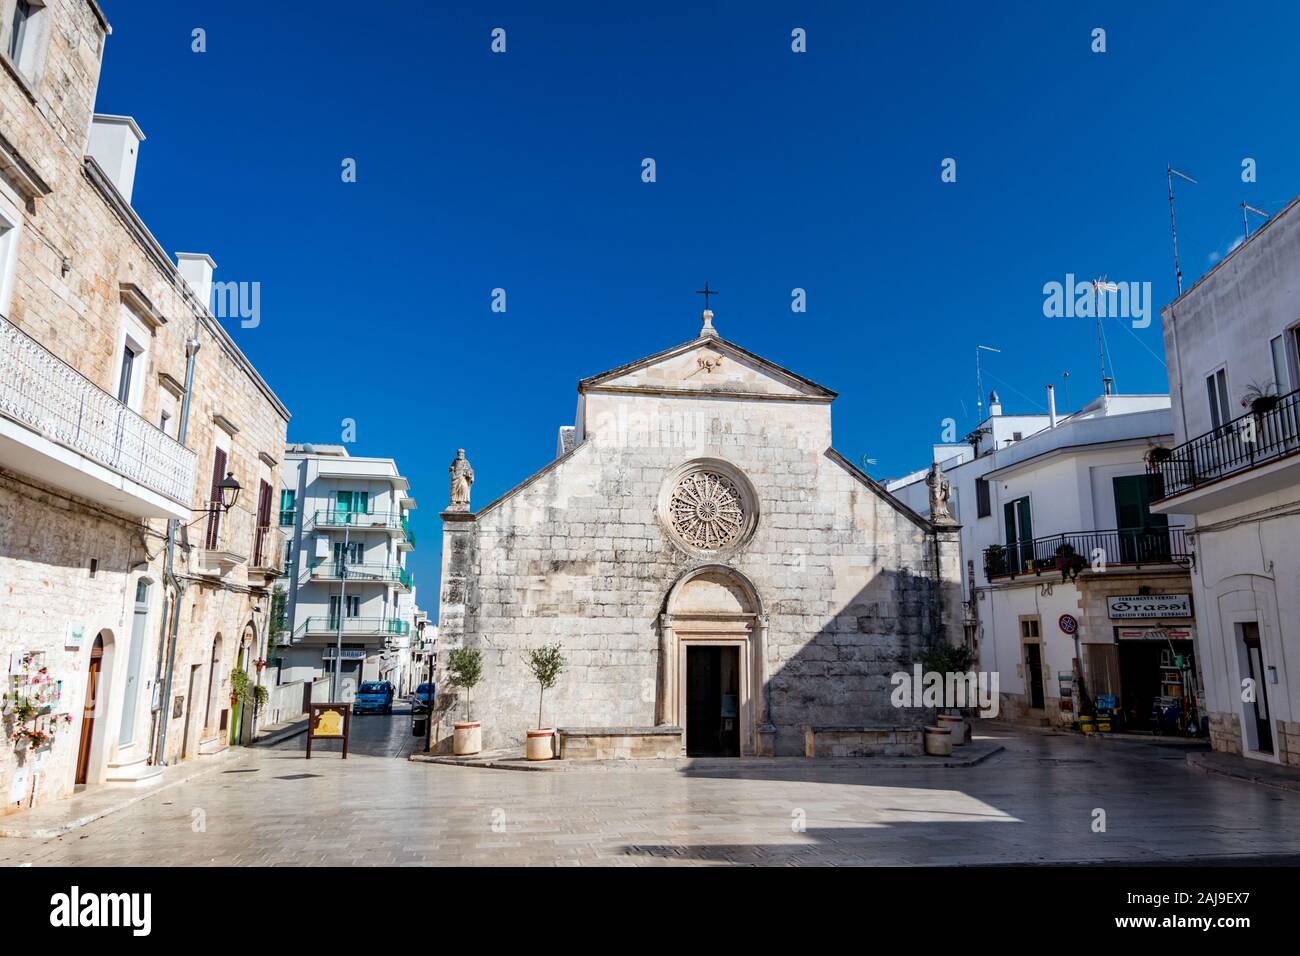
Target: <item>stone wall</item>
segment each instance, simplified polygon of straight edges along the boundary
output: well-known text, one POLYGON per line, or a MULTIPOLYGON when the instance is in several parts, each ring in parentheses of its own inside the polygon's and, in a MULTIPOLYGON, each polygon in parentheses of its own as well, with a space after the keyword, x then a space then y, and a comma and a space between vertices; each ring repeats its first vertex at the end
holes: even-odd
MULTIPOLYGON (((0 172, 0 204, 19 219, 17 266, 7 319, 104 391, 114 394, 124 326, 123 286, 139 288, 155 312, 142 369, 141 417, 156 424, 165 405, 179 421, 179 387, 186 380, 185 338, 195 334, 201 343, 195 370, 187 446, 198 454, 192 507, 207 506, 220 417, 231 425, 229 468, 244 488, 232 520, 252 529, 260 477, 278 489, 288 413, 218 322, 181 280, 172 262, 114 188, 99 182, 84 160, 106 31, 97 6, 87 0, 48 0, 45 15, 51 18, 38 75, 29 79, 0 64, 0 134, 29 176, 0 172)), ((131 518, 18 473, 0 475, 0 664, 12 653, 41 650, 65 678, 64 703, 76 718, 43 758, 41 777, 27 776, 38 800, 71 792, 89 647, 101 629, 112 635, 112 667, 105 666, 102 712, 95 729, 109 732, 96 747, 91 783, 103 779, 109 764, 126 758, 117 741, 137 580, 153 582, 138 685, 139 705, 130 756, 142 759, 149 749, 151 687, 158 674, 163 612, 162 568, 166 522, 131 518), (85 627, 84 645, 76 651, 64 648, 67 626, 74 622, 85 627), (88 569, 92 557, 99 563, 93 580, 88 569)), ((195 581, 185 591, 172 696, 185 695, 190 666, 210 667, 214 638, 222 635, 221 674, 229 676, 257 604, 268 606, 262 578, 250 578, 242 565, 217 584, 195 581)), ((7 796, 21 762, 9 747, 0 751, 0 797, 7 796)), ((180 734, 169 735, 167 755, 180 756, 180 734)), ((177 553, 178 571, 188 567, 184 550, 177 553)), ((202 520, 189 540, 202 541, 202 520)), ((228 686, 220 691, 228 708, 228 686)))
POLYGON ((942 638, 939 608, 944 597, 934 585, 935 547, 927 523, 882 494, 829 451, 829 408, 823 405, 626 396, 614 400, 624 407, 598 418, 576 449, 473 518, 446 515, 440 645, 478 647, 485 657, 485 677, 473 694, 475 716, 483 720, 485 747, 516 746, 536 720, 537 689, 524 667, 524 650, 557 641, 563 645, 567 669, 547 698, 547 724, 643 727, 654 723, 658 670, 658 619, 672 584, 693 567, 721 561, 752 581, 768 619, 764 666, 777 754, 802 754, 804 725, 891 725, 907 720, 889 705, 889 674, 910 664, 921 648, 942 638), (759 515, 752 537, 735 551, 717 559, 693 557, 677 546, 660 522, 657 505, 665 479, 683 462, 702 457, 726 460, 743 472, 755 488, 759 515), (619 420, 666 423, 686 418, 696 425, 687 429, 623 427, 619 420))

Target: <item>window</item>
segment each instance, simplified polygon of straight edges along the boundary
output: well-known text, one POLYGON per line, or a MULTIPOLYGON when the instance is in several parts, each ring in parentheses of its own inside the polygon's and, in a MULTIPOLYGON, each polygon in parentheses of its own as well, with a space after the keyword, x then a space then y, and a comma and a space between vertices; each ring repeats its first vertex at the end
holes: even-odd
POLYGON ((16 265, 18 238, 18 224, 20 220, 15 209, 10 211, 11 207, 6 202, 4 207, 0 207, 0 315, 8 317, 16 265))
POLYGON ((1206 377, 1206 381, 1211 423, 1211 427, 1216 430, 1232 420, 1226 380, 1226 369, 1220 369, 1206 377))
POLYGON ((1038 618, 1022 618, 1020 622, 1021 632, 1022 639, 1038 639, 1040 635, 1040 623, 1038 618))
POLYGON ((280 515, 279 522, 281 526, 293 526, 295 518, 295 500, 296 492, 292 490, 282 489, 280 496, 280 515))
POLYGON ((132 391, 132 376, 137 354, 129 344, 123 350, 117 395, 118 401, 129 405, 132 391))
POLYGON ((340 515, 355 514, 369 514, 368 491, 337 491, 336 496, 336 510, 340 515))
POLYGON ((287 576, 292 565, 293 551, 293 543, 292 539, 286 539, 284 543, 283 563, 282 568, 282 574, 287 576))
POLYGON ((1026 496, 1007 502, 1004 506, 1005 538, 1008 559, 1014 569, 1032 570, 1031 566, 1034 556, 1033 535, 1030 506, 1030 499, 1026 496))
POLYGON ((1279 395, 1284 395, 1293 390, 1287 353, 1285 336, 1279 335, 1271 340, 1270 345, 1274 379, 1276 390, 1279 395))
POLYGON ((16 0, 14 15, 12 20, 7 53, 10 60, 16 65, 22 64, 22 57, 26 46, 34 12, 33 8, 29 0, 16 0))
POLYGON ((991 516, 991 508, 989 484, 987 480, 981 478, 977 478, 975 484, 977 503, 977 518, 985 518, 991 516))
POLYGON ((349 565, 356 565, 364 563, 364 544, 360 542, 349 542, 346 551, 341 541, 333 544, 334 562, 349 565))

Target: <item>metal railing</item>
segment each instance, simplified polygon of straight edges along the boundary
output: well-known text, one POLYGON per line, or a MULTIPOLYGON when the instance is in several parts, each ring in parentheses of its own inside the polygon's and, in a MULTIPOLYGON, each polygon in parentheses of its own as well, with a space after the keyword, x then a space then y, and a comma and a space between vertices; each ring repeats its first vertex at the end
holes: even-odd
POLYGON ((363 512, 334 509, 321 509, 314 512, 313 523, 316 528, 343 528, 399 530, 403 528, 401 512, 363 512))
POLYGON ((247 560, 252 555, 255 546, 254 533, 254 515, 250 512, 235 507, 227 511, 219 508, 210 511, 191 526, 183 526, 182 540, 184 544, 196 546, 201 556, 207 552, 231 555, 240 560, 247 560))
POLYGON ((1258 412, 1252 411, 1170 450, 1165 457, 1153 451, 1148 460, 1148 471, 1161 477, 1163 498, 1168 498, 1300 451, 1300 389, 1271 400, 1258 412))
POLYGON ((309 634, 335 634, 341 632, 346 635, 404 635, 409 634, 410 626, 408 621, 395 618, 373 617, 340 617, 332 615, 310 616, 295 630, 293 639, 296 643, 309 634))
POLYGON ((390 565, 375 563, 357 563, 329 560, 316 565, 310 571, 312 577, 335 580, 344 579, 351 581, 371 581, 392 583, 410 589, 413 579, 409 571, 400 565, 390 565))
POLYGON ((1093 567, 1124 566, 1139 567, 1160 564, 1189 564, 1191 559, 1182 526, 1164 528, 1125 529, 1057 534, 1006 545, 996 545, 984 550, 985 578, 1008 577, 1058 572, 1068 576, 1093 567))
POLYGON ((0 316, 0 413, 91 459, 101 465, 181 505, 190 506, 195 486, 195 454, 99 387, 6 319, 0 316))

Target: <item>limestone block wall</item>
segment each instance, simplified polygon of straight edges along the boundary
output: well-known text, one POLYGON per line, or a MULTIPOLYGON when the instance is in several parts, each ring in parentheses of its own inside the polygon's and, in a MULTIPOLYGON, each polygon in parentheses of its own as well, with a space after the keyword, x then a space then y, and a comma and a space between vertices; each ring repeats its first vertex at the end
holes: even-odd
POLYGON ((894 724, 908 719, 890 706, 888 674, 908 665, 923 646, 941 638, 933 540, 926 526, 829 455, 829 413, 824 405, 621 397, 623 422, 660 423, 638 432, 636 425, 619 426, 620 414, 590 415, 585 442, 471 521, 446 520, 440 647, 462 640, 486 657, 483 683, 474 690, 475 716, 484 721, 485 747, 516 745, 536 722, 537 688, 525 670, 523 651, 555 640, 563 644, 567 665, 558 685, 547 693, 547 723, 585 726, 649 725, 655 722, 659 615, 672 584, 690 568, 721 560, 753 582, 769 621, 764 652, 776 753, 802 754, 804 724, 894 724), (752 538, 729 555, 700 559, 678 549, 660 522, 657 509, 661 487, 674 468, 694 458, 721 458, 743 471, 753 485, 760 514, 752 538))
MULTIPOLYGON (((261 477, 277 488, 289 414, 221 326, 180 280, 173 263, 126 204, 87 171, 84 157, 106 34, 101 12, 91 0, 46 0, 45 14, 49 19, 38 72, 27 79, 0 65, 0 135, 28 174, 26 184, 10 170, 0 172, 0 206, 18 222, 17 264, 6 318, 105 392, 114 393, 124 324, 123 285, 140 289, 164 321, 152 328, 142 366, 140 415, 155 425, 165 404, 178 416, 180 400, 163 382, 185 382, 185 338, 196 334, 202 344, 195 370, 187 445, 198 457, 191 505, 200 510, 208 500, 219 415, 231 424, 229 469, 245 489, 237 506, 245 514, 232 518, 250 529, 261 477), (30 181, 42 184, 33 196, 30 181)), ((162 561, 165 522, 136 520, 43 484, 29 475, 0 474, 0 665, 8 665, 8 653, 39 650, 65 678, 64 697, 76 719, 41 760, 41 776, 27 776, 38 801, 71 792, 87 659, 95 634, 104 629, 112 635, 112 669, 107 666, 96 732, 107 731, 96 748, 91 781, 101 778, 106 764, 123 756, 118 734, 137 580, 153 581, 137 692, 142 696, 132 748, 147 754, 151 721, 147 685, 156 678, 163 612, 162 561), (85 643, 76 653, 64 648, 67 625, 73 621, 85 625, 85 643), (99 563, 93 580, 88 571, 91 558, 99 563)), ((253 617, 251 605, 270 603, 240 567, 220 586, 195 582, 183 599, 174 693, 184 695, 191 665, 209 669, 214 638, 222 635, 221 673, 228 675, 253 617)), ((0 747, 0 797, 6 797, 23 758, 0 747)), ((181 742, 177 732, 168 738, 168 756, 179 756, 181 742)), ((202 541, 202 521, 190 540, 202 541)), ((163 127, 147 133, 164 137, 163 127)))

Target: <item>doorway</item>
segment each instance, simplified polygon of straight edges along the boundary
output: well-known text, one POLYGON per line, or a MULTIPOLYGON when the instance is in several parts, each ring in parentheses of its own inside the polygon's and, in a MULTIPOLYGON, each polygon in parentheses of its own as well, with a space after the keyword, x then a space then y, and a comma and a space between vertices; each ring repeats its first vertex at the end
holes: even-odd
POLYGON ((691 645, 686 648, 686 720, 685 733, 688 756, 736 757, 740 755, 740 647, 721 645, 691 645))
POLYGON ((1026 678, 1030 708, 1036 710, 1042 710, 1045 704, 1043 674, 1041 653, 1042 649, 1041 644, 1035 643, 1028 643, 1024 645, 1025 651, 1025 658, 1026 678))
POLYGON ((104 651, 103 635, 98 635, 93 645, 88 668, 75 779, 75 785, 85 785, 88 781, 97 710, 104 651))
POLYGON ((1253 703, 1248 706, 1247 713, 1248 719, 1253 718, 1255 731, 1256 750, 1263 753, 1273 754, 1274 750, 1267 697, 1267 682, 1260 641, 1258 622, 1250 621, 1239 624, 1242 643, 1244 647, 1248 674, 1255 692, 1253 703))
POLYGON ((192 734, 197 733, 198 728, 192 726, 193 718, 197 711, 198 705, 197 693, 199 688, 202 665, 191 665, 187 696, 184 702, 185 712, 181 758, 186 759, 193 754, 192 734))

